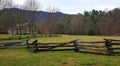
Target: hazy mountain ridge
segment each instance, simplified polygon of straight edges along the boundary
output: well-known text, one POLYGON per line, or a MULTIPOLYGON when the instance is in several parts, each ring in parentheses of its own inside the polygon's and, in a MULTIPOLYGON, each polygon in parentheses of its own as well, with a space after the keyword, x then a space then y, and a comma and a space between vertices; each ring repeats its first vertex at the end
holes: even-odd
POLYGON ((36 22, 40 22, 42 20, 46 20, 54 18, 61 18, 69 14, 65 14, 60 12, 52 13, 41 11, 31 11, 23 10, 15 8, 11 8, 9 9, 4 9, 0 11, 1 12, 13 13, 16 14, 21 15, 29 19, 31 19, 31 16, 35 17, 34 18, 35 23, 36 22))

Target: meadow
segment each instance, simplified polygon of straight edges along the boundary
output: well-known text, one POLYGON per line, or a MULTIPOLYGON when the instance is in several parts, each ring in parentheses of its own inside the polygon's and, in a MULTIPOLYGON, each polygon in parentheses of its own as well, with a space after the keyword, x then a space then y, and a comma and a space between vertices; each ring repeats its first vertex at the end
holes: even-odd
MULTIPOLYGON (((12 47, 5 49, 0 49, 0 66, 119 66, 120 58, 120 56, 111 56, 103 55, 99 55, 84 53, 77 52, 71 51, 50 51, 44 52, 32 53, 24 46, 14 46, 16 47, 12 47)), ((67 42, 75 39, 79 39, 81 41, 103 41, 104 38, 116 39, 120 40, 120 36, 90 36, 74 35, 62 35, 62 37, 45 37, 33 38, 29 41, 31 42, 35 40, 38 40, 40 42, 67 42)), ((0 39, 2 37, 6 37, 9 35, 0 35, 0 39)))

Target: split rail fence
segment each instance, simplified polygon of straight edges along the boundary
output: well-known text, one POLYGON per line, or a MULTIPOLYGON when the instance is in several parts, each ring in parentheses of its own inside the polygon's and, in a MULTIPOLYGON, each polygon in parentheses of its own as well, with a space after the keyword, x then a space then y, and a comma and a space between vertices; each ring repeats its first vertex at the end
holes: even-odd
POLYGON ((61 51, 72 50, 76 52, 87 52, 100 53, 110 55, 120 54, 120 40, 109 39, 105 39, 102 41, 91 42, 87 42, 83 41, 83 42, 78 39, 70 41, 69 42, 59 43, 42 43, 37 41, 39 40, 36 40, 31 43, 30 44, 28 40, 26 40, 26 42, 21 41, 11 42, 0 42, 0 48, 4 48, 12 46, 19 46, 17 45, 22 46, 27 46, 27 48, 28 48, 33 52, 35 53, 39 51, 61 51))
POLYGON ((104 39, 104 41, 89 42, 82 42, 78 40, 80 39, 75 39, 77 40, 68 41, 70 42, 60 43, 38 43, 38 41, 36 40, 31 43, 31 44, 27 41, 26 43, 28 48, 30 48, 32 52, 37 53, 35 52, 42 51, 57 51, 70 50, 74 50, 76 52, 87 52, 85 51, 89 52, 93 52, 105 54, 110 55, 119 54, 120 50, 120 40, 108 39, 104 39))

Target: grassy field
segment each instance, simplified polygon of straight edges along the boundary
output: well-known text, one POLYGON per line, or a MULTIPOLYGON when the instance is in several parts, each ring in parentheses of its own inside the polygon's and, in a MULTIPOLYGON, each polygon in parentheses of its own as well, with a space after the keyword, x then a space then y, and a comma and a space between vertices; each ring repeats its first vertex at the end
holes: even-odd
MULTIPOLYGON (((41 52, 35 53, 35 54, 30 52, 30 51, 23 46, 19 47, 13 47, 6 49, 0 49, 0 66, 119 66, 120 58, 120 56, 111 56, 99 55, 83 53, 76 53, 73 51, 55 51, 41 52)), ((70 35, 64 35, 61 37, 46 37, 34 38, 30 40, 31 42, 35 40, 39 40, 39 42, 67 42, 74 39, 80 39, 80 41, 101 41, 105 38, 115 39, 119 39, 120 41, 120 36, 86 36, 70 35)), ((3 36, 7 37, 7 35, 0 35, 0 37, 5 37, 3 36)))

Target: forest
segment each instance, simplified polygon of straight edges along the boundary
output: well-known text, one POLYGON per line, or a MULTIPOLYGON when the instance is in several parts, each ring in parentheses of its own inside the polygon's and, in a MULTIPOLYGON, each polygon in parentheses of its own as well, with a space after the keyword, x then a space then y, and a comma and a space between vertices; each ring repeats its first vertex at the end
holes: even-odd
POLYGON ((84 14, 80 14, 79 12, 79 14, 66 16, 64 18, 52 19, 49 20, 44 22, 39 22, 37 25, 40 29, 42 33, 46 33, 46 31, 49 33, 54 33, 65 34, 69 34, 84 35, 120 35, 120 10, 119 8, 116 8, 108 12, 94 10, 90 11, 85 11, 84 14))

